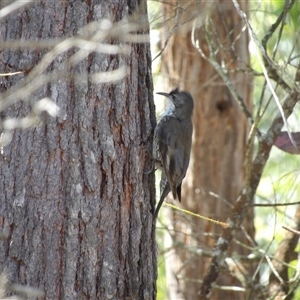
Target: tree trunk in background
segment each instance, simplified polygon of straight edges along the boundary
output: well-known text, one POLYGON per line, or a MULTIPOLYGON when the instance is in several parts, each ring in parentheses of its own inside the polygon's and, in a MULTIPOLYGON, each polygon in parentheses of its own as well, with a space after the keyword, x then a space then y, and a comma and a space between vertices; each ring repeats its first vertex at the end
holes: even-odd
MULTIPOLYGON (((8 239, 0 240, 0 270, 4 270, 9 281, 42 289, 45 294, 43 299, 154 299, 156 294, 156 244, 151 212, 155 200, 154 174, 145 175, 144 171, 149 169, 150 163, 146 161, 144 151, 147 146, 151 150, 153 128, 155 124, 155 115, 152 92, 150 45, 141 43, 132 45, 130 55, 91 54, 72 69, 68 79, 59 79, 48 84, 23 101, 4 111, 4 116, 19 117, 27 115, 35 101, 49 96, 60 108, 60 114, 56 119, 46 116, 42 124, 36 128, 14 131, 11 143, 4 148, 1 154, 0 185, 1 204, 0 209, 0 226, 8 235, 8 239), (123 65, 130 67, 130 75, 116 83, 96 84, 89 81, 87 75, 116 69, 123 65), (78 82, 71 76, 80 73, 82 82, 78 82)), ((8 17, 1 25, 1 40, 51 39, 69 37, 79 32, 80 28, 90 22, 109 17, 115 22, 132 13, 140 1, 122 0, 111 2, 97 0, 85 1, 67 1, 39 1, 8 17)), ((0 58, 1 73, 21 71, 25 73, 12 77, 1 77, 1 93, 17 82, 21 81, 43 56, 41 51, 34 50, 2 51, 0 58)), ((47 70, 61 70, 63 64, 76 50, 71 50, 57 57, 47 70)), ((143 2, 142 13, 146 19, 146 6, 143 2)))
MULTIPOLYGON (((177 4, 173 6, 166 4, 162 6, 162 13, 167 24, 162 27, 161 32, 163 46, 175 24, 179 26, 170 39, 166 48, 162 54, 162 72, 168 80, 167 85, 170 89, 178 86, 191 92, 195 100, 193 146, 188 173, 184 182, 182 200, 182 207, 191 211, 216 220, 226 221, 232 207, 225 202, 234 203, 245 182, 245 159, 246 141, 249 129, 249 125, 245 116, 224 82, 210 63, 203 58, 193 45, 191 39, 192 22, 196 17, 203 16, 202 25, 211 8, 211 27, 214 35, 219 39, 214 41, 222 47, 217 54, 218 62, 230 72, 230 77, 237 91, 251 111, 251 79, 247 73, 237 71, 246 68, 249 64, 247 31, 242 31, 243 24, 231 2, 223 1, 203 4, 186 6, 177 4)), ((210 251, 214 245, 222 229, 210 222, 171 210, 170 215, 170 231, 174 248, 174 255, 166 254, 167 260, 168 287, 176 287, 169 290, 169 299, 197 299, 201 284, 195 280, 203 279, 209 259, 204 257, 199 250, 210 251)), ((224 291, 218 292, 215 289, 210 299, 244 299, 244 294, 240 293, 224 291)), ((232 286, 241 284, 226 269, 224 273, 217 282, 220 285, 232 286)), ((204 28, 202 27, 194 32, 205 55, 209 56, 208 46, 206 41, 204 28)), ((244 224, 246 230, 250 237, 254 237, 253 211, 249 210, 249 215, 244 224)), ((228 256, 234 251, 240 254, 249 254, 245 248, 233 243, 228 256)), ((241 231, 236 234, 236 238, 243 243, 250 245, 245 235, 241 231)), ((242 10, 247 12, 247 2, 241 1, 242 10)))

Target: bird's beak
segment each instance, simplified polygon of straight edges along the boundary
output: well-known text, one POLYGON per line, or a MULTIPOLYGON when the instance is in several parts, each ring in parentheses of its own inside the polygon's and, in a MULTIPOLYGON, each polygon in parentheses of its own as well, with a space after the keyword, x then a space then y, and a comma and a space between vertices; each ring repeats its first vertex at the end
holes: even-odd
POLYGON ((168 97, 170 96, 168 93, 160 92, 155 93, 161 95, 168 97))

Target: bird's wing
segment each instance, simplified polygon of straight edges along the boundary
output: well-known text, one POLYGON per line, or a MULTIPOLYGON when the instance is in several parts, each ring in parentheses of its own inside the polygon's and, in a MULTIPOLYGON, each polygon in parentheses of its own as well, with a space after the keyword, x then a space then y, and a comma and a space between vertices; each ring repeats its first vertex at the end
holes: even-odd
POLYGON ((161 119, 156 129, 156 135, 158 152, 171 188, 174 198, 176 198, 176 191, 177 185, 181 183, 181 181, 185 175, 186 169, 184 161, 185 153, 185 146, 183 143, 184 139, 183 135, 182 124, 180 120, 175 117, 171 116, 166 116, 161 119))

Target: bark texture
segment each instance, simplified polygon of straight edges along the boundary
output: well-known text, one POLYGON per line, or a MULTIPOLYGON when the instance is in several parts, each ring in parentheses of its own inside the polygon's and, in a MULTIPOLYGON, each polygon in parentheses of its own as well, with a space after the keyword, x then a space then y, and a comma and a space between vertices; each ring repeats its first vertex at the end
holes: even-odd
MULTIPOLYGON (((0 214, 0 225, 8 234, 8 238, 0 241, 0 270, 4 270, 9 281, 43 289, 45 299, 154 299, 156 292, 156 246, 151 214, 155 197, 153 174, 143 174, 149 167, 144 154, 146 148, 151 149, 153 129, 155 125, 155 115, 152 94, 151 60, 149 43, 131 44, 130 55, 120 55, 93 53, 70 69, 69 78, 53 80, 2 113, 2 117, 21 117, 27 115, 36 101, 44 97, 50 97, 60 108, 60 115, 54 119, 45 114, 42 124, 34 128, 14 131, 11 144, 3 148, 0 158, 0 193, 1 197, 0 214), (88 79, 88 74, 113 70, 124 65, 130 67, 130 74, 117 83, 95 84, 88 79), (82 82, 73 78, 74 74, 80 74, 82 82)), ((1 40, 31 40, 69 37, 79 32, 81 27, 91 22, 109 17, 114 23, 133 13, 139 1, 79 1, 39 1, 12 15, 1 23, 1 40)), ((42 57, 45 51, 29 50, 3 51, 0 56, 0 69, 6 72, 23 71, 19 76, 1 78, 1 92, 5 92, 13 85, 21 82, 42 57)), ((57 57, 46 71, 66 71, 66 61, 76 50, 72 49, 57 57)), ((145 4, 140 10, 146 19, 145 4)), ((119 44, 117 39, 106 42, 119 44)))
MULTIPOLYGON (((171 88, 178 86, 191 92, 195 102, 194 119, 194 130, 192 154, 189 169, 183 187, 182 204, 184 208, 207 217, 226 222, 231 210, 231 203, 235 202, 246 180, 245 163, 246 142, 249 128, 248 121, 229 89, 210 62, 203 58, 192 43, 192 35, 203 53, 208 59, 212 59, 206 39, 205 23, 206 17, 210 15, 210 26, 213 35, 212 39, 217 47, 216 58, 217 63, 224 66, 234 87, 250 111, 251 109, 251 79, 247 73, 237 71, 246 68, 249 63, 248 46, 248 35, 242 31, 243 24, 231 2, 225 1, 210 3, 178 6, 177 10, 166 4, 162 8, 167 26, 162 27, 162 45, 168 40, 168 44, 162 55, 162 72, 169 75, 167 85, 171 88), (192 30, 196 17, 198 25, 192 30), (172 38, 168 39, 173 30, 172 38)), ((171 219, 169 226, 175 248, 175 254, 171 256, 167 253, 168 259, 167 263, 169 278, 169 286, 173 287, 169 292, 169 299, 198 299, 201 284, 197 280, 202 279, 206 271, 209 258, 205 258, 214 245, 222 229, 210 222, 171 211, 170 215, 171 219)), ((214 291, 210 299, 244 299, 244 294, 227 291, 218 292, 214 291)), ((218 285, 242 285, 230 273, 227 268, 218 281, 218 285)), ((254 237, 253 212, 249 209, 249 214, 244 226, 250 237, 254 237)), ((248 254, 246 249, 234 243, 229 252, 229 257, 234 250, 239 254, 248 254)), ((241 229, 236 236, 238 240, 246 244, 250 244, 241 229)), ((247 12, 247 2, 241 1, 242 10, 247 12)))

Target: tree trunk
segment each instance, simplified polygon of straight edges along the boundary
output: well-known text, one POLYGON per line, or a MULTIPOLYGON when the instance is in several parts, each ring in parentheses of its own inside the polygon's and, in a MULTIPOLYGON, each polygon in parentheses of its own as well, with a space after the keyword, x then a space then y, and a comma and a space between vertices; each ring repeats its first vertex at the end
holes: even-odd
MULTIPOLYGON (((193 146, 189 168, 183 187, 182 204, 183 208, 210 218, 226 222, 228 216, 231 209, 230 203, 234 203, 245 182, 245 162, 246 142, 249 129, 249 123, 229 89, 210 62, 202 57, 190 38, 192 34, 202 51, 209 59, 213 58, 209 51, 209 46, 205 37, 205 18, 210 14, 210 25, 213 37, 213 41, 217 47, 216 61, 225 68, 236 90, 248 108, 251 109, 251 79, 247 73, 238 71, 246 68, 249 64, 248 47, 248 37, 246 32, 242 30, 243 24, 232 3, 225 1, 211 3, 173 6, 163 5, 163 14, 167 23, 161 30, 163 46, 168 40, 167 46, 162 54, 162 73, 169 74, 167 83, 170 88, 178 86, 191 92, 195 100, 193 146), (169 34, 174 28, 176 31, 168 41, 169 34), (192 31, 192 27, 198 22, 203 25, 199 25, 192 31)), ((221 231, 221 227, 207 221, 171 210, 170 214, 173 245, 177 245, 173 256, 168 253, 167 274, 172 274, 167 286, 176 286, 176 289, 170 290, 169 299, 197 299, 201 284, 198 280, 203 278, 207 267, 209 253, 221 231)), ((244 294, 224 291, 219 293, 215 290, 210 299, 244 299, 244 294)), ((219 279, 218 285, 241 285, 230 273, 228 269, 219 279)), ((245 229, 250 237, 254 238, 253 211, 250 210, 248 218, 244 225, 245 229)), ((234 243, 228 256, 234 251, 240 254, 248 254, 247 249, 234 243)), ((236 236, 239 241, 249 245, 247 238, 241 230, 236 236)), ((247 12, 247 2, 241 1, 240 6, 247 12)))
MULTIPOLYGON (((155 112, 152 93, 151 60, 149 43, 133 44, 122 42, 131 46, 129 55, 91 53, 72 67, 69 59, 78 49, 73 48, 57 57, 47 68, 47 72, 59 71, 70 72, 67 77, 54 79, 6 110, 2 115, 6 117, 23 117, 31 112, 37 100, 49 96, 60 108, 60 114, 55 118, 44 115, 43 122, 34 128, 14 130, 11 143, 2 148, 0 176, 0 225, 9 237, 0 243, 0 270, 4 270, 8 281, 41 289, 44 293, 43 299, 154 299, 156 294, 156 244, 151 212, 155 197, 153 174, 144 174, 150 165, 145 158, 145 148, 151 149, 153 129, 155 125, 155 112), (129 66, 130 74, 116 83, 97 84, 90 80, 90 74, 114 70, 122 66, 129 66)), ((35 2, 17 13, 11 14, 1 26, 1 40, 33 40, 63 38, 79 34, 83 25, 109 17, 116 22, 131 15, 138 6, 138 1, 118 0, 113 3, 99 0, 83 1, 43 1, 35 2)), ((1 92, 8 91, 15 84, 21 84, 43 56, 44 52, 32 49, 1 52, 0 69, 5 72, 23 71, 20 75, 2 78, 1 92)), ((145 1, 140 6, 141 19, 147 18, 145 1)), ((113 45, 119 45, 118 38, 111 38, 104 41, 113 45)), ((147 33, 146 29, 140 29, 135 33, 147 33)))

